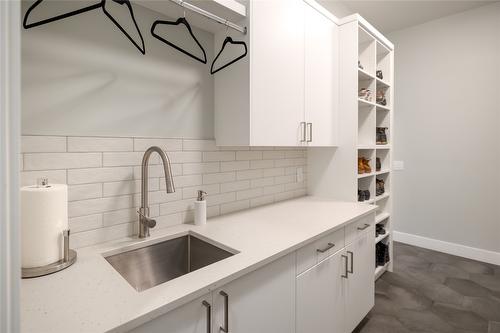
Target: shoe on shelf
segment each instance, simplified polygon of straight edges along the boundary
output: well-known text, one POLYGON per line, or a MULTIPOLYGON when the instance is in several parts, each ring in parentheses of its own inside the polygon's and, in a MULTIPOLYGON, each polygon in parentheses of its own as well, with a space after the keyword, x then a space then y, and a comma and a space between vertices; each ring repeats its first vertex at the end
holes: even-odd
POLYGON ((365 201, 365 196, 364 191, 358 189, 358 202, 362 202, 365 201))
POLYGON ((364 191, 364 196, 365 200, 368 200, 366 201, 370 200, 370 197, 371 195, 369 190, 364 190, 363 193, 364 191))
POLYGON ((385 181, 382 179, 378 179, 377 177, 376 182, 376 195, 379 196, 385 193, 385 181))
POLYGON ((381 171, 381 159, 378 157, 376 157, 376 169, 377 173, 379 171, 381 171))
POLYGON ((387 143, 387 134, 386 132, 388 128, 386 127, 377 127, 376 130, 376 144, 379 145, 386 145, 387 143))
POLYGON ((365 169, 364 162, 362 157, 358 157, 358 174, 362 174, 365 173, 365 169))
POLYGON ((376 103, 380 105, 385 106, 387 105, 386 97, 385 96, 385 92, 382 90, 378 90, 376 94, 376 103))
POLYGON ((361 88, 358 92, 358 97, 367 101, 371 101, 372 99, 372 94, 370 89, 365 88, 361 88))
POLYGON ((364 70, 364 68, 359 60, 358 61, 358 68, 364 70))
POLYGON ((376 77, 380 79, 381 80, 383 80, 383 75, 382 70, 377 70, 376 73, 376 77))
POLYGON ((364 164, 364 167, 365 173, 371 173, 372 171, 372 169, 369 163, 370 161, 370 160, 363 157, 362 160, 364 164))

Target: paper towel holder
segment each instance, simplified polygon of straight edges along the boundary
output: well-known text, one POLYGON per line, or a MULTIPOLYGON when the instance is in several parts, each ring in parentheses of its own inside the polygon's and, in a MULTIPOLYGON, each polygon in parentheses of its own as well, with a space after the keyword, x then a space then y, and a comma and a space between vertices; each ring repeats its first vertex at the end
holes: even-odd
POLYGON ((70 230, 68 229, 63 231, 63 258, 58 261, 44 266, 27 268, 22 268, 22 278, 31 278, 38 277, 54 273, 62 270, 70 266, 76 262, 77 256, 76 251, 69 248, 69 242, 70 230))

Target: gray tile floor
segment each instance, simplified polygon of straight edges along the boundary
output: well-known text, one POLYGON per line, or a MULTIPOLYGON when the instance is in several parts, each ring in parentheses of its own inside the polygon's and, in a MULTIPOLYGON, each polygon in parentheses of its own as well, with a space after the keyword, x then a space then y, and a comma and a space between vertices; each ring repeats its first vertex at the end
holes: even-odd
POLYGON ((375 306, 355 331, 357 333, 474 333, 478 332, 491 333, 500 333, 500 266, 492 265, 400 243, 394 243, 394 272, 386 272, 376 283, 376 293, 375 306))

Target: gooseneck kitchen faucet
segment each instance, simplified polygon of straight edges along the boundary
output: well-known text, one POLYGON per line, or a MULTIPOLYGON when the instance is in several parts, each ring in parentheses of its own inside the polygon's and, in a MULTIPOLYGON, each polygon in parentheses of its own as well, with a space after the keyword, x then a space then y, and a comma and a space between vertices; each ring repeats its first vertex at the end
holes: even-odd
POLYGON ((150 228, 156 227, 156 220, 149 218, 148 191, 148 169, 150 156, 154 152, 158 153, 162 161, 165 176, 166 188, 166 193, 171 193, 175 192, 175 188, 171 168, 170 160, 164 151, 160 147, 154 146, 147 149, 143 157, 142 162, 141 198, 141 206, 138 212, 139 216, 139 229, 138 238, 145 238, 150 236, 150 228))

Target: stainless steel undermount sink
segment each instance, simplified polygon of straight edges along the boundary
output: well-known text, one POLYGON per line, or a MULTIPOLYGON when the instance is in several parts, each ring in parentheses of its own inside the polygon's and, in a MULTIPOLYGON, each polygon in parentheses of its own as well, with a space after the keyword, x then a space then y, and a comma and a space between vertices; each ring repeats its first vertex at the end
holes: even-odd
POLYGON ((144 247, 104 257, 119 274, 128 281, 133 288, 140 292, 173 279, 189 273, 234 255, 234 254, 198 238, 192 235, 186 235, 144 247))

